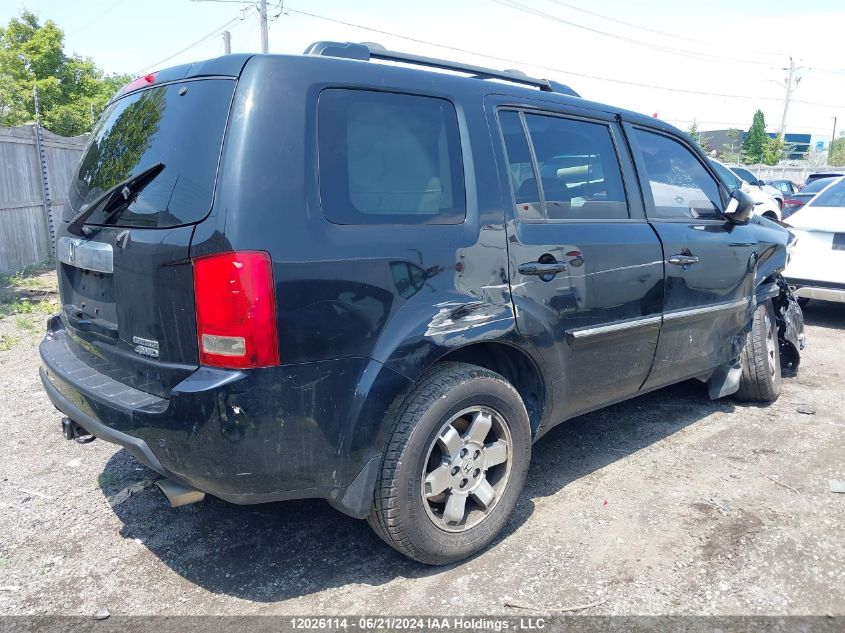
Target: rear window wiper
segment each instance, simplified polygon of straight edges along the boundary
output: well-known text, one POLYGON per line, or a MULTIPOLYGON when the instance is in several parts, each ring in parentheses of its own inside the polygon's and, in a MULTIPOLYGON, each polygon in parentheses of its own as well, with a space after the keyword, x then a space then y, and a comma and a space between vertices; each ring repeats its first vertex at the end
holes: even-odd
POLYGON ((118 183, 97 197, 93 201, 82 206, 80 210, 71 220, 67 228, 68 232, 78 235, 82 235, 82 227, 88 219, 101 204, 106 209, 122 197, 122 202, 126 202, 162 172, 166 164, 158 162, 144 170, 118 183))

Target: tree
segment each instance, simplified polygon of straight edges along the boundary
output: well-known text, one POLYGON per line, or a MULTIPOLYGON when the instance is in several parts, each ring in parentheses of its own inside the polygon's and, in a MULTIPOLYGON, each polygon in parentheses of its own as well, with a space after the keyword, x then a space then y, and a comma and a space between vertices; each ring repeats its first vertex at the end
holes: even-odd
POLYGON ((735 128, 731 128, 726 132, 727 142, 720 152, 718 157, 725 162, 740 162, 741 160, 739 149, 741 145, 742 131, 735 128))
POLYGON ((705 154, 709 155, 712 150, 709 138, 702 135, 697 126, 697 121, 694 120, 687 132, 690 137, 702 150, 705 154))
POLYGON ((770 140, 765 131, 765 124, 764 115, 762 111, 758 109, 754 114, 752 124, 743 143, 742 148, 746 161, 752 163, 759 163, 763 161, 764 151, 770 140))
POLYGON ((70 136, 89 131, 108 100, 130 77, 125 75, 107 75, 95 65, 91 59, 75 55, 69 56, 64 53, 64 32, 50 19, 42 25, 34 13, 23 9, 19 18, 12 18, 5 28, 0 26, 0 125, 13 126, 33 121, 35 117, 33 88, 37 87, 41 103, 41 116, 43 125, 54 133, 70 136))
POLYGON ((768 138, 763 150, 762 161, 764 164, 773 166, 778 164, 782 158, 785 150, 785 145, 783 137, 779 134, 774 138, 768 138))
POLYGON ((845 132, 839 136, 840 137, 832 141, 829 148, 828 164, 832 166, 845 166, 845 132))

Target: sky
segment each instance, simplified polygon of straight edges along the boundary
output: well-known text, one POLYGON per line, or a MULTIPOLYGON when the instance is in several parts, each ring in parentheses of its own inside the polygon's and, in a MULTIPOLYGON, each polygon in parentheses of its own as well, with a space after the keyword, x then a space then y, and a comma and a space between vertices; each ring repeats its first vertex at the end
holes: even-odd
MULTIPOLYGON (((283 0, 268 0, 270 53, 299 54, 314 40, 375 41, 390 49, 462 61, 499 69, 519 68, 528 74, 567 83, 585 98, 657 116, 686 130, 695 120, 701 130, 749 128, 755 109, 763 109, 768 131, 778 131, 783 113, 784 84, 791 55, 801 77, 788 112, 786 132, 813 134, 815 139, 829 141, 836 116, 839 130, 845 130, 845 56, 841 40, 845 37, 845 2, 841 0, 713 0, 697 3, 674 0, 431 0, 416 3, 404 0, 283 0)), ((222 29, 231 31, 232 52, 259 52, 260 38, 256 4, 234 0, 0 0, 0 23, 4 24, 26 6, 43 20, 52 19, 66 32, 66 51, 92 58, 104 71, 137 74, 223 54, 222 29)))

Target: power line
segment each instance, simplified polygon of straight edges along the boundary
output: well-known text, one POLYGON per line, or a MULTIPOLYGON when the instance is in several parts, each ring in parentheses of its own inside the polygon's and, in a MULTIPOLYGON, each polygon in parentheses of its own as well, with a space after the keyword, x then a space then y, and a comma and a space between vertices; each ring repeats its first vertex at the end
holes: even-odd
POLYGON ((93 23, 125 2, 127 0, 119 0, 101 12, 97 14, 92 18, 80 26, 67 33, 69 35, 73 35, 83 30, 93 23))
MULTIPOLYGON (((494 2, 549 19, 565 23, 575 27, 584 29, 639 45, 660 50, 665 50, 704 61, 716 61, 757 65, 772 68, 773 64, 759 61, 726 57, 695 51, 665 47, 590 28, 518 3, 512 0, 493 0, 494 2)), ((677 35, 639 25, 585 9, 574 6, 560 0, 548 0, 559 5, 591 15, 622 24, 629 27, 702 45, 712 45, 712 42, 677 35)), ((845 75, 845 69, 832 69, 813 66, 811 70, 840 76, 845 75)), ((750 49, 734 48, 733 50, 749 53, 768 56, 785 54, 750 49)))
MULTIPOLYGON (((709 41, 696 39, 667 32, 636 24, 569 4, 560 0, 550 0, 551 2, 571 9, 577 11, 624 25, 633 28, 638 29, 663 36, 669 37, 702 45, 712 46, 713 42, 709 41)), ((770 51, 764 51, 749 49, 736 48, 735 50, 756 54, 765 55, 770 55, 777 54, 770 51)))
POLYGON ((203 42, 220 33, 220 32, 236 22, 243 19, 243 15, 239 15, 216 28, 211 32, 184 48, 153 64, 149 65, 133 74, 140 75, 145 71, 159 66, 164 63, 172 59, 203 42))
POLYGON ((611 33, 587 26, 535 9, 512 0, 491 0, 495 3, 533 15, 606 37, 638 46, 662 52, 668 52, 685 57, 702 61, 734 64, 738 63, 762 66, 769 68, 774 68, 774 64, 752 60, 745 60, 725 57, 659 45, 629 37, 611 33))
MULTIPOLYGON (((781 97, 763 97, 755 95, 742 95, 693 90, 642 83, 619 79, 587 74, 510 58, 492 55, 458 47, 433 42, 380 29, 308 12, 292 8, 286 6, 284 11, 309 17, 417 43, 480 57, 509 64, 532 67, 571 76, 643 88, 679 93, 721 98, 728 98, 771 101, 782 101, 781 97)), ((791 102, 830 108, 843 109, 843 104, 827 104, 793 100, 791 102)), ((238 0, 214 0, 221 2, 232 2, 238 0)))

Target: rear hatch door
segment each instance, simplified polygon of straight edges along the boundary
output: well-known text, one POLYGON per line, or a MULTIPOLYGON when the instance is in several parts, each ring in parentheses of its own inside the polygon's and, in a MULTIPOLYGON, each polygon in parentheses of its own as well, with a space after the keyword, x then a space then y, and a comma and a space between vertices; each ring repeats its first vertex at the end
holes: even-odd
POLYGON ((68 334, 68 343, 74 353, 102 373, 144 391, 166 398, 172 388, 198 366, 192 267, 188 253, 194 229, 211 211, 220 156, 236 81, 235 76, 192 76, 189 66, 134 81, 139 88, 110 102, 95 128, 72 184, 59 232, 57 255, 63 324, 68 334), (77 221, 82 212, 85 222, 77 221))

